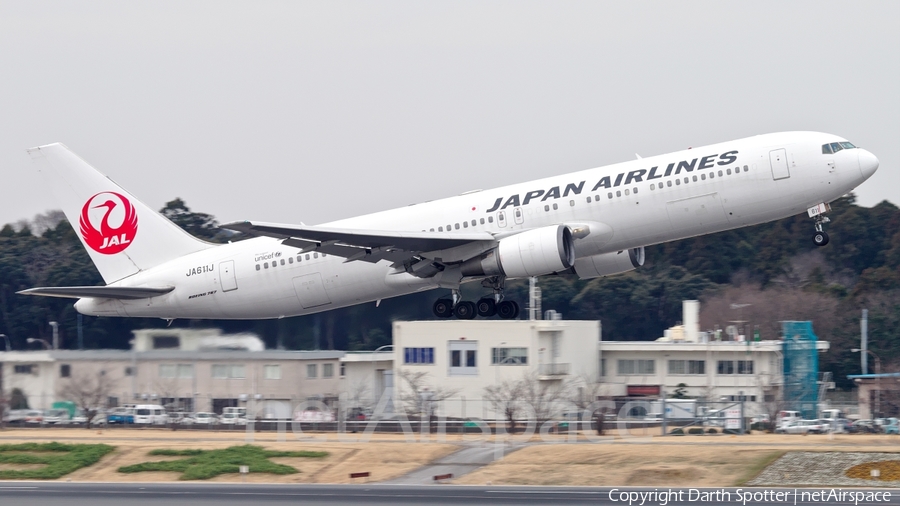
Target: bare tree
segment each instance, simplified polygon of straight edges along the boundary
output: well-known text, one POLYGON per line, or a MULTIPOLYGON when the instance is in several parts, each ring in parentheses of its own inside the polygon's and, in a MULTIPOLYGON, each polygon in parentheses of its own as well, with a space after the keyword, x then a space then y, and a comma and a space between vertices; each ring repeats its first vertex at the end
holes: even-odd
POLYGON ((508 431, 515 434, 517 417, 521 409, 521 405, 524 386, 522 380, 505 380, 496 385, 490 385, 484 388, 484 398, 496 413, 501 413, 508 425, 508 431))
POLYGON ((75 374, 59 389, 58 394, 60 398, 73 402, 85 415, 87 419, 85 426, 90 429, 91 422, 100 408, 105 406, 110 395, 114 390, 116 383, 107 372, 105 368, 97 370, 75 374))
POLYGON ((541 380, 537 371, 529 371, 524 374, 522 380, 522 403, 531 408, 537 427, 541 427, 544 423, 552 419, 560 410, 560 402, 569 398, 569 383, 559 380, 541 380))
POLYGON ((429 385, 429 372, 415 372, 408 370, 402 370, 399 375, 404 381, 406 388, 401 387, 399 396, 408 414, 424 416, 431 418, 434 414, 436 404, 457 394, 459 390, 447 388, 443 386, 429 385))

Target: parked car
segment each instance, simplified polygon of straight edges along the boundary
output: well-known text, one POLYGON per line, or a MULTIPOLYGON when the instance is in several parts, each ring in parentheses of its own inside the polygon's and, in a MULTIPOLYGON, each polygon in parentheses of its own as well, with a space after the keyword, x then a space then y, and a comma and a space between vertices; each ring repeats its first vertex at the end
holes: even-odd
POLYGON ((151 425, 162 425, 166 424, 168 418, 164 408, 160 405, 137 405, 134 409, 134 424, 151 425))
POLYGON ((118 424, 122 425, 129 424, 134 424, 134 408, 122 407, 115 408, 108 413, 106 417, 107 424, 112 425, 118 424))
POLYGON ((897 418, 892 417, 887 419, 887 423, 882 426, 884 434, 891 434, 900 435, 900 425, 897 418))
POLYGON ((879 428, 874 424, 872 420, 865 419, 861 419, 854 422, 852 424, 853 429, 852 432, 859 433, 875 433, 879 432, 879 428))
POLYGON ((242 417, 237 413, 223 413, 219 418, 219 423, 223 425, 234 425, 243 426, 247 425, 247 419, 242 417))
POLYGON ((43 422, 44 413, 39 410, 28 410, 25 415, 24 418, 25 423, 30 424, 42 424, 43 422))
POLYGON ((828 425, 820 420, 799 420, 795 421, 789 421, 776 428, 775 433, 795 434, 821 434, 828 431, 828 425))
POLYGON ((43 420, 43 424, 52 425, 63 425, 69 423, 69 414, 68 410, 62 409, 49 409, 44 412, 43 420))
POLYGON ((188 417, 186 417, 182 420, 182 424, 187 425, 215 425, 218 421, 216 413, 206 412, 197 412, 188 417))

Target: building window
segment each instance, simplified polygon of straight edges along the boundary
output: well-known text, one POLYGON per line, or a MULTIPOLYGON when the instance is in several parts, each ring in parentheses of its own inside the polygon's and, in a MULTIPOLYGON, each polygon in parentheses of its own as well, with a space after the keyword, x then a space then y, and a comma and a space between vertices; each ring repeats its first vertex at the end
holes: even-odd
POLYGON ((264 379, 281 380, 281 372, 280 365, 264 365, 264 379))
POLYGON ((434 348, 404 348, 404 364, 434 364, 434 348))
POLYGON ((737 374, 753 374, 754 364, 752 360, 738 360, 737 363, 737 374))
POLYGON ((717 365, 718 374, 723 375, 729 375, 734 374, 734 361, 718 361, 718 367, 717 365))
POLYGON ((26 365, 15 365, 14 368, 14 373, 17 374, 31 374, 34 367, 34 365, 28 364, 26 365))
POLYGON ((333 364, 329 363, 325 363, 327 364, 323 364, 322 370, 322 374, 323 378, 329 378, 333 377, 333 364))
POLYGON ((245 370, 244 365, 218 364, 214 364, 212 367, 212 377, 218 379, 241 379, 245 378, 245 370))
POLYGON ((175 364, 159 364, 159 378, 175 378, 177 373, 177 369, 175 364))
POLYGON ((452 376, 467 375, 477 375, 477 349, 478 345, 477 341, 449 341, 450 361, 450 367, 449 374, 452 376))
POLYGON ((307 378, 317 378, 318 374, 317 369, 317 364, 307 364, 307 378))
POLYGON ((340 365, 340 376, 343 377, 346 375, 346 368, 344 363, 342 362, 340 365))
POLYGON ((60 367, 60 377, 70 377, 71 375, 71 366, 68 364, 62 364, 60 367))
POLYGON ((159 364, 159 378, 193 378, 193 366, 190 364, 159 364))
POLYGON ((655 360, 629 360, 621 359, 617 361, 617 367, 618 375, 644 375, 655 374, 655 360))
POLYGON ((178 349, 180 346, 180 338, 173 336, 153 336, 153 349, 178 349))
POLYGON ((700 375, 705 374, 705 361, 701 360, 668 360, 668 374, 696 374, 700 375))
POLYGON ((607 373, 606 359, 602 358, 601 360, 600 358, 600 372, 602 377, 605 377, 607 373))
POLYGON ((492 365, 527 365, 527 348, 521 347, 510 347, 508 348, 492 348, 492 365))

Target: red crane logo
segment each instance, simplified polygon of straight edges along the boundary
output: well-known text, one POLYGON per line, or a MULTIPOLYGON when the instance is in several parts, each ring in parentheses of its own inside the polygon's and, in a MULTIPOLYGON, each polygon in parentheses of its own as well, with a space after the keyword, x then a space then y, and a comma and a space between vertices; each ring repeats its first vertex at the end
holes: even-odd
POLYGON ((126 249, 134 240, 137 230, 138 221, 135 208, 125 196, 114 192, 100 192, 91 197, 83 206, 79 222, 81 235, 87 245, 96 252, 110 255, 118 253, 126 249), (101 215, 99 211, 93 211, 104 208, 107 210, 101 215), (114 227, 110 222, 111 218, 113 223, 119 225, 114 227), (95 225, 99 219, 99 229, 95 225))

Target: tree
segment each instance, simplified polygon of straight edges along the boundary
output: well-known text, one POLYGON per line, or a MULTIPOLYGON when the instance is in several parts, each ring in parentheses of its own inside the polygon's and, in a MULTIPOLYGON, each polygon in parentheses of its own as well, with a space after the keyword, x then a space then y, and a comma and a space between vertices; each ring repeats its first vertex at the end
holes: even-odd
POLYGON ((541 380, 537 371, 533 370, 525 373, 520 381, 522 386, 521 400, 524 405, 529 407, 538 428, 542 427, 544 423, 552 419, 560 410, 560 402, 569 398, 569 383, 559 380, 541 380))
POLYGON ((399 374, 407 388, 401 385, 399 397, 408 414, 431 418, 435 415, 436 404, 457 394, 459 390, 437 385, 429 385, 429 373, 422 371, 415 372, 408 370, 402 370, 399 374))
POLYGON ((484 398, 489 404, 494 412, 501 414, 508 424, 507 430, 511 433, 515 433, 516 428, 517 418, 521 409, 521 401, 524 386, 521 380, 504 380, 496 385, 491 385, 484 387, 484 398))
POLYGON ((109 397, 116 387, 116 383, 107 372, 103 365, 99 369, 89 372, 74 374, 60 387, 58 394, 60 398, 73 402, 87 417, 86 428, 90 428, 91 422, 96 415, 99 408, 106 406, 109 397))

